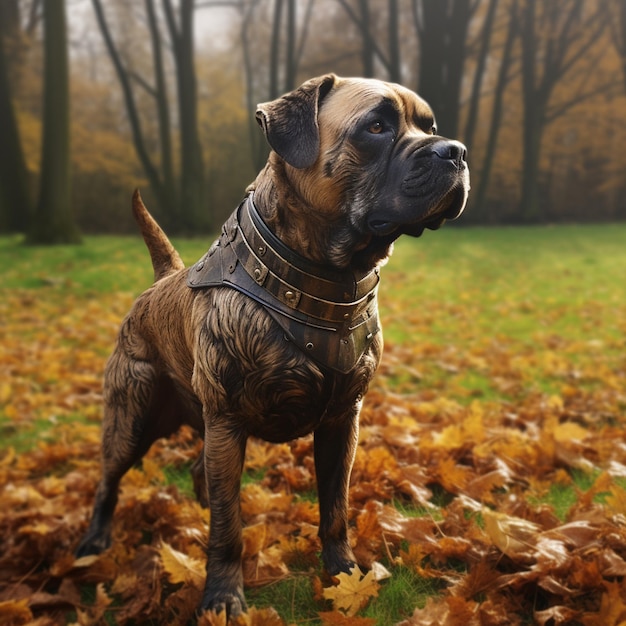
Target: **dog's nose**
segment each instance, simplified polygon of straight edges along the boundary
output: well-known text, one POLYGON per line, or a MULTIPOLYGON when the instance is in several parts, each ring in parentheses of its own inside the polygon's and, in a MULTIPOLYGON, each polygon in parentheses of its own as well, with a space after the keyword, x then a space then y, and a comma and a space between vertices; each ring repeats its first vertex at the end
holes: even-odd
POLYGON ((442 139, 433 144, 431 147, 432 152, 442 159, 452 161, 458 169, 464 168, 466 163, 467 150, 464 144, 455 140, 442 139))

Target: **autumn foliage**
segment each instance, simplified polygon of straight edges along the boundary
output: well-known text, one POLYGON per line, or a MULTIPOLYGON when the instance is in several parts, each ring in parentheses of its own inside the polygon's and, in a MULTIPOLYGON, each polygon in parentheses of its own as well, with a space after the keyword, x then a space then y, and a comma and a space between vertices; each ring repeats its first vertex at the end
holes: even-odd
MULTIPOLYGON (((413 341, 387 340, 382 368, 364 404, 360 441, 350 488, 351 539, 360 568, 331 579, 320 570, 311 437, 280 445, 253 440, 249 443, 242 497, 245 584, 252 609, 239 624, 270 625, 297 623, 296 610, 279 613, 272 607, 255 603, 255 591, 289 580, 304 579, 311 592, 314 609, 307 623, 368 625, 378 623, 370 612, 401 571, 432 583, 433 595, 403 608, 395 624, 460 626, 517 624, 615 626, 626 622, 626 439, 620 417, 625 412, 624 357, 603 361, 600 348, 539 332, 527 352, 513 339, 496 335, 481 341, 472 340, 477 302, 471 297, 465 307, 427 299, 428 306, 402 311, 414 337, 413 341), (435 341, 418 325, 430 314, 455 319, 456 347, 435 341), (479 372, 497 388, 494 395, 460 384, 459 371, 479 372), (550 372, 557 385, 544 391, 532 383, 530 372, 550 372), (430 370, 443 372, 438 384, 427 378, 430 370)), ((39 289, 4 289, 0 301, 0 407, 3 444, 0 453, 0 624, 185 624, 193 615, 202 591, 209 512, 201 508, 181 481, 201 447, 191 431, 183 430, 171 441, 158 441, 144 461, 124 478, 110 551, 76 560, 72 552, 87 524, 99 471, 101 372, 119 323, 134 298, 130 293, 93 293, 68 281, 43 278, 39 289)), ((394 294, 407 278, 390 267, 383 316, 394 326, 394 294)), ((624 305, 609 299, 611 310, 623 326, 624 305)), ((198 624, 220 624, 224 616, 204 615, 198 624)), ((548 306, 535 316, 555 314, 559 306, 548 306)), ((605 354, 624 341, 616 338, 605 354)), ((519 304, 510 300, 511 316, 519 304)))

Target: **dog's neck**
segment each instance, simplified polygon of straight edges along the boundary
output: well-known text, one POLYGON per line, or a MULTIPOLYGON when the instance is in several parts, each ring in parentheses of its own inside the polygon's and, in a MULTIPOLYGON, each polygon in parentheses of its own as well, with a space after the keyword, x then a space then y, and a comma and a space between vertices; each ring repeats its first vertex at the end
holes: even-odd
POLYGON ((321 264, 334 265, 333 259, 328 258, 328 250, 329 226, 315 210, 307 205, 303 198, 299 197, 291 184, 284 183, 279 180, 287 177, 283 167, 278 167, 270 161, 259 175, 253 186, 256 205, 263 219, 275 235, 288 247, 304 257, 321 264))
POLYGON ((319 264, 331 266, 343 271, 352 269, 358 272, 370 271, 380 264, 389 254, 393 240, 372 242, 372 237, 360 235, 349 225, 343 213, 337 220, 329 220, 328 215, 310 205, 303 196, 298 194, 297 187, 290 180, 284 162, 272 152, 268 162, 255 181, 249 186, 248 191, 254 191, 255 204, 262 218, 273 233, 288 247, 305 258, 319 264))

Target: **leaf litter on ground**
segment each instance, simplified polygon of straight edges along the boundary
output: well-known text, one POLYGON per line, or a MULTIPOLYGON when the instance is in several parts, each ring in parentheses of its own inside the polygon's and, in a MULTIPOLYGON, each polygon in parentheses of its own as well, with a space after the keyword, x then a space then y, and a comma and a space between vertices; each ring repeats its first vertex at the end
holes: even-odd
MULTIPOLYGON (((315 477, 310 436, 281 446, 251 440, 247 452, 246 473, 256 477, 242 486, 242 512, 245 524, 243 566, 246 589, 262 588, 299 575, 310 579, 317 624, 376 624, 369 611, 381 602, 388 580, 375 574, 382 562, 392 575, 404 567, 423 579, 435 581, 440 592, 417 604, 405 607, 396 621, 404 625, 565 624, 616 626, 626 621, 626 436, 622 422, 626 400, 626 355, 603 360, 599 346, 538 331, 533 346, 502 336, 477 340, 471 332, 472 304, 450 312, 459 320, 456 341, 445 344, 429 340, 425 331, 412 343, 388 341, 380 371, 365 401, 350 493, 350 537, 360 570, 330 579, 319 569, 318 511, 313 497, 315 477), (572 495, 562 509, 555 507, 555 493, 572 495), (490 390, 472 384, 488 379, 490 390)), ((0 431, 5 442, 0 451, 0 624, 188 623, 201 596, 210 513, 166 476, 168 467, 186 469, 201 451, 201 444, 189 429, 182 429, 171 441, 158 441, 138 468, 131 470, 122 483, 111 548, 99 556, 75 560, 72 553, 86 527, 99 474, 99 429, 102 370, 120 321, 132 300, 131 294, 82 294, 57 285, 43 288, 46 298, 25 289, 4 290, 0 305, 0 431)), ((241 624, 285 624, 295 620, 268 607, 253 607, 241 624)), ((206 614, 197 623, 214 624, 224 617, 206 614)))

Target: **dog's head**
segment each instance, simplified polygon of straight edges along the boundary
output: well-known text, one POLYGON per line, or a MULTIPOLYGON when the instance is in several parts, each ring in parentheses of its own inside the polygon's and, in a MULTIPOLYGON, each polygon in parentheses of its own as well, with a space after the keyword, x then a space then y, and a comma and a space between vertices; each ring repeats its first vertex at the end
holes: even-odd
POLYGON ((256 115, 271 147, 284 162, 289 182, 308 205, 328 215, 336 229, 340 229, 343 243, 352 240, 352 253, 365 250, 367 256, 382 256, 392 241, 402 234, 420 236, 425 228, 436 229, 447 219, 456 219, 465 207, 469 189, 469 172, 466 161, 466 149, 462 143, 438 136, 433 113, 427 103, 413 92, 399 85, 370 79, 340 78, 331 74, 310 80, 294 91, 274 101, 259 105, 256 115), (342 212, 343 223, 337 217, 338 210, 342 212))

